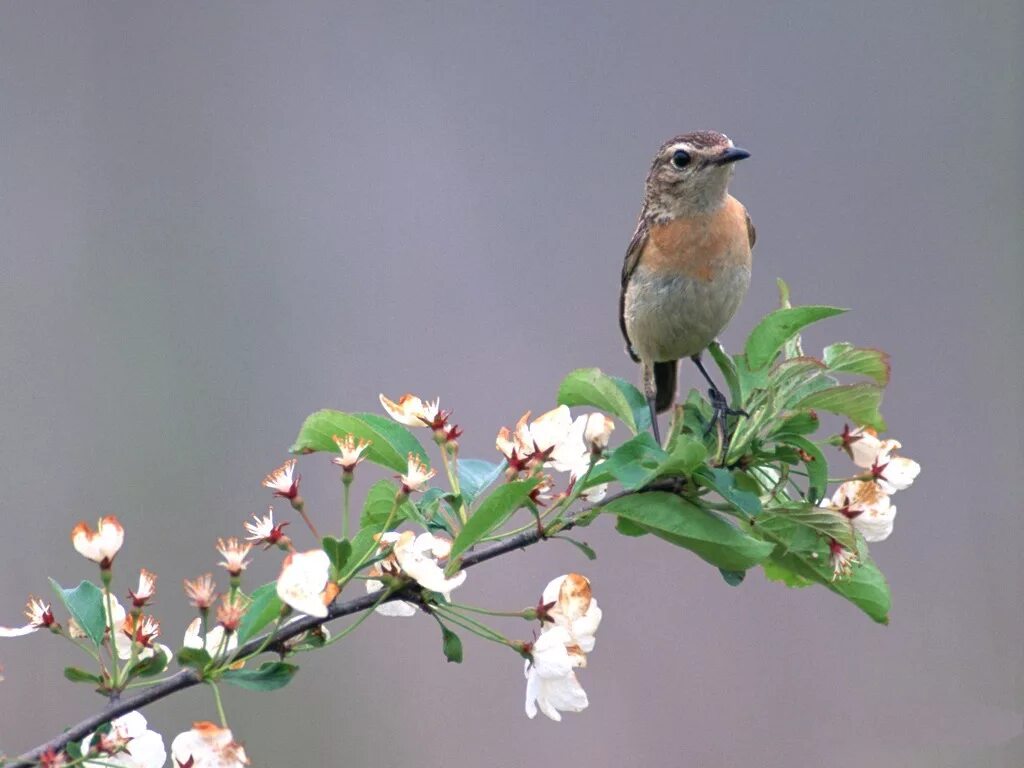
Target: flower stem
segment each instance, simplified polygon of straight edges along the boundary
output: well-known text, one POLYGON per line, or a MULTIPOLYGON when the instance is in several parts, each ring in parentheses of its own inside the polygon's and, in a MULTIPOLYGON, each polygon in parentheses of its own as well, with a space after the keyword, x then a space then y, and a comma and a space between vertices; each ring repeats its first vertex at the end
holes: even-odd
POLYGON ((463 525, 467 522, 468 518, 465 502, 462 501, 460 484, 457 472, 453 465, 454 456, 449 456, 449 450, 448 443, 441 438, 436 440, 440 450, 443 464, 445 468, 446 474, 452 491, 460 500, 458 511, 460 520, 463 525))
POLYGON ((460 603, 451 602, 447 604, 450 608, 462 611, 468 611, 484 615, 500 617, 525 618, 523 611, 497 611, 485 609, 460 603))
POLYGON ((348 539, 350 511, 350 490, 352 482, 352 473, 344 473, 343 476, 343 512, 341 532, 342 538, 348 539))
MULTIPOLYGON (((510 641, 503 635, 481 623, 452 609, 450 605, 442 606, 436 605, 431 607, 434 614, 442 614, 447 620, 485 639, 507 646, 511 645, 510 641)), ((436 615, 435 619, 439 620, 436 615)))
POLYGON ((220 721, 223 728, 228 728, 227 720, 220 693, 217 684, 211 681, 208 681, 213 693, 220 721))

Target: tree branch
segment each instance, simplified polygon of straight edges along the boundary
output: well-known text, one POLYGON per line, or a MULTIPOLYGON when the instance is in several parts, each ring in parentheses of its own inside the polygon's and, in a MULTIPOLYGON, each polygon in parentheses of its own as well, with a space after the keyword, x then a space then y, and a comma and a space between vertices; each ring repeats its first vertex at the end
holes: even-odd
MULTIPOLYGON (((70 742, 82 739, 102 725, 115 718, 203 682, 199 673, 192 669, 184 669, 168 678, 129 697, 112 701, 103 711, 87 718, 66 730, 60 735, 19 756, 14 762, 4 764, 4 768, 29 768, 38 762, 40 756, 50 750, 61 750, 70 742)), ((325 618, 306 616, 285 625, 276 633, 265 651, 272 651, 275 645, 293 638, 336 619, 370 609, 379 600, 380 590, 345 602, 332 604, 325 618)), ((537 528, 517 534, 503 541, 468 555, 462 559, 462 568, 469 568, 513 551, 531 546, 547 538, 537 528)), ((671 489, 674 483, 663 481, 635 491, 623 491, 607 497, 600 502, 576 513, 569 513, 559 525, 559 532, 573 528, 581 517, 619 498, 641 492, 671 489)), ((238 649, 235 657, 243 657, 260 649, 268 640, 268 634, 249 641, 238 649)), ((387 596, 384 602, 402 598, 401 592, 387 596)))

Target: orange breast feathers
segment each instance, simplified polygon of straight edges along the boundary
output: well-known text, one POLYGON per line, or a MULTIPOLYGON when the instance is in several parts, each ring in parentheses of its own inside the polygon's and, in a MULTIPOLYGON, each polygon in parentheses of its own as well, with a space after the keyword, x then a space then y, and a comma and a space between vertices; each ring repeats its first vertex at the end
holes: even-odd
POLYGON ((724 205, 712 212, 691 217, 681 217, 665 223, 652 225, 640 261, 648 271, 680 274, 690 278, 706 282, 713 281, 724 268, 739 266, 751 267, 751 251, 744 206, 732 196, 728 196, 724 205))

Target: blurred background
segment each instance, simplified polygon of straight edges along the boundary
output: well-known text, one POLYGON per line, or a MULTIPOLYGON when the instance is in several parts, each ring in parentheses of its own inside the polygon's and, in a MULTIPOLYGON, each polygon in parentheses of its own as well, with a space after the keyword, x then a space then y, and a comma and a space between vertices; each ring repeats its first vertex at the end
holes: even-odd
MULTIPOLYGON (((0 30, 0 462, 5 469, 0 624, 20 624, 25 596, 96 575, 67 540, 74 522, 114 512, 127 527, 127 542, 117 561, 122 596, 142 564, 160 574, 157 608, 168 644, 177 645, 190 615, 180 580, 215 568, 214 540, 267 508, 261 477, 281 462, 305 415, 322 406, 375 411, 378 393, 439 396, 464 428, 463 454, 495 460, 494 433, 528 409, 548 410, 564 372, 586 365, 636 379, 616 327, 619 274, 651 156, 663 139, 688 129, 720 129, 753 153, 732 184, 759 228, 752 289, 722 342, 735 350, 757 319, 777 305, 775 277, 788 279, 795 301, 852 307, 804 337, 809 351, 839 339, 887 349, 895 374, 884 406, 892 433, 925 471, 900 497, 895 535, 872 549, 895 594, 891 626, 882 628, 824 589, 789 591, 755 573, 738 589, 697 558, 656 541, 619 538, 605 520, 584 532, 600 556, 593 564, 557 541, 472 569, 462 600, 510 609, 533 604, 549 579, 574 568, 588 574, 605 613, 597 647, 581 677, 592 706, 559 724, 524 717, 522 661, 503 649, 466 636, 465 664, 446 664, 431 620, 371 618, 348 642, 307 659, 292 686, 263 696, 225 690, 230 723, 256 765, 518 766, 544 760, 563 765, 828 766, 1019 766, 1024 760, 1024 611, 1021 604, 1022 190, 1021 6, 1018 2, 544 3, 31 3, 7 4, 0 30)), ((61 667, 88 661, 45 633, 0 644, 0 747, 16 755, 101 706, 95 693, 62 681, 61 667)), ((325 529, 336 520, 341 488, 326 456, 300 460, 309 510, 325 529)), ((191 689, 144 712, 168 740, 197 719, 217 719, 209 691, 191 689)), ((257 552, 248 584, 275 577, 280 556, 257 552)))

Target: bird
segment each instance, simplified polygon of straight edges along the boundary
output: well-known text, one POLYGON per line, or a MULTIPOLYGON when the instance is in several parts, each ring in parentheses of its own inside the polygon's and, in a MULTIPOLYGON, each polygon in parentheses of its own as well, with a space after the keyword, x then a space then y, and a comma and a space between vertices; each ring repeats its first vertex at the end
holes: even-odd
MULTIPOLYGON (((622 266, 619 311, 620 326, 629 356, 642 366, 643 390, 650 409, 654 439, 661 444, 656 415, 673 407, 679 359, 690 357, 707 382, 714 415, 708 430, 720 419, 743 412, 731 409, 704 367, 701 354, 733 318, 749 288, 751 277, 751 255, 757 234, 745 207, 727 191, 736 162, 751 157, 748 151, 735 146, 726 134, 713 131, 696 131, 675 136, 661 145, 647 175, 642 208, 622 266)), ((727 451, 727 433, 723 441, 723 458, 727 451)))

